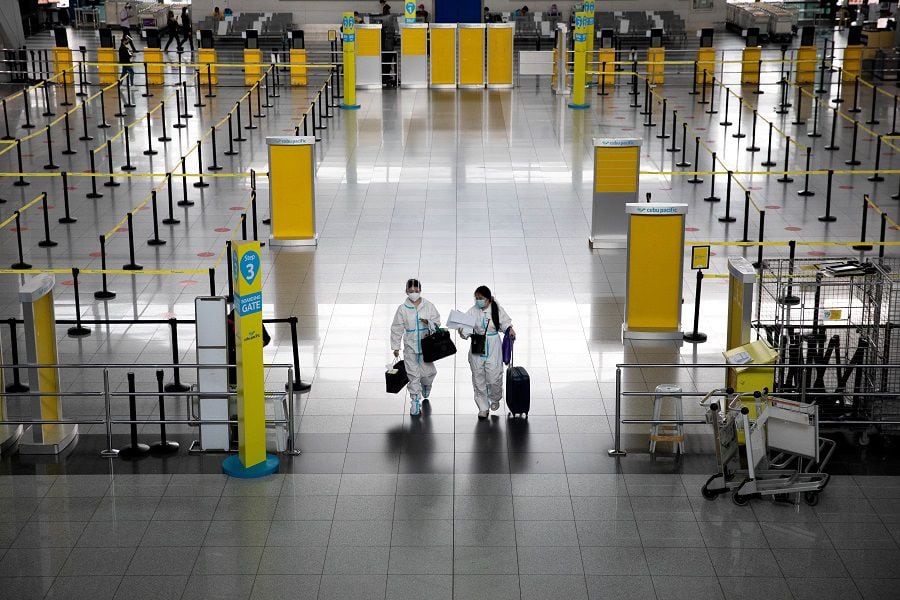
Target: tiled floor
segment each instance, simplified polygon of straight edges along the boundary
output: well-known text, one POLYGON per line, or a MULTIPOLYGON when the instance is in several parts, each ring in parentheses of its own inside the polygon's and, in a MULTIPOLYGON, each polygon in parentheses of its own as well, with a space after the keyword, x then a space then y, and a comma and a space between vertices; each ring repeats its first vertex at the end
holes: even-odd
MULTIPOLYGON (((313 251, 265 248, 263 258, 265 316, 298 316, 301 374, 314 388, 297 399, 299 457, 283 457, 281 474, 249 484, 219 476, 222 455, 187 455, 134 462, 101 459, 103 426, 86 426, 75 450, 60 460, 12 455, 0 459, 0 598, 452 598, 895 598, 900 538, 900 485, 897 467, 895 449, 878 445, 855 453, 849 438, 839 438, 844 459, 818 506, 704 500, 697 490, 714 469, 706 426, 688 426, 688 455, 646 454, 646 427, 624 427, 628 457, 611 459, 616 363, 722 362, 726 286, 720 278, 705 282, 701 326, 711 340, 700 346, 620 341, 625 264, 623 252, 588 250, 591 209, 591 137, 609 135, 643 136, 642 170, 669 172, 676 159, 635 111, 624 87, 607 97, 591 95, 592 111, 572 111, 546 85, 524 77, 514 91, 361 90, 359 112, 336 112, 317 147, 318 247, 313 251), (469 306, 474 287, 489 284, 511 316, 518 332, 517 361, 529 369, 533 402, 529 421, 477 421, 465 353, 441 362, 430 405, 418 420, 408 416, 404 398, 383 393, 390 320, 409 276, 418 276, 441 313, 469 306)), ((54 157, 70 173, 72 225, 57 224, 63 202, 59 180, 32 176, 27 188, 0 177, 1 217, 46 189, 54 249, 37 248, 44 227, 38 209, 23 213, 24 257, 37 267, 99 268, 97 236, 109 231, 163 178, 120 178, 121 188, 101 188, 103 199, 87 200, 87 151, 118 131, 118 123, 91 143, 74 142, 78 155, 54 157)), ((802 176, 788 186, 760 174, 735 176, 766 214, 766 240, 802 240, 801 256, 846 255, 844 249, 814 244, 858 237, 862 193, 895 216, 896 174, 874 184, 863 175, 840 172, 832 199, 837 223, 823 224, 825 176, 811 175, 812 198, 798 197, 802 176)), ((195 206, 175 209, 182 224, 162 227, 163 247, 145 246, 153 230, 148 210, 134 215, 137 260, 148 269, 207 269, 215 264, 250 197, 247 177, 207 178, 212 187, 186 190, 195 206)), ((98 276, 79 277, 83 319, 193 318, 193 297, 208 293, 206 272, 196 274, 112 276, 108 284, 119 296, 110 302, 94 301, 98 276)), ((88 338, 59 337, 60 361, 125 364, 109 372, 115 391, 125 390, 125 371, 135 370, 140 390, 156 390, 152 364, 172 360, 167 324, 93 326, 88 338)), ((730 171, 760 171, 761 156, 722 126, 725 94, 715 94, 715 116, 688 94, 685 75, 673 75, 657 92, 720 157, 730 171)), ((743 191, 734 184, 733 225, 718 222, 725 207, 705 202, 711 182, 691 186, 683 176, 643 175, 640 186, 657 200, 687 202, 690 240, 732 241, 743 235, 743 191)), ((133 128, 133 161, 143 174, 170 171, 206 127, 220 121, 244 89, 222 86, 155 157, 144 157, 146 124, 133 128)), ((218 156, 227 174, 266 170, 264 135, 291 134, 314 89, 284 90, 234 157, 218 156)), ((745 101, 800 144, 813 144, 813 168, 845 169, 853 129, 837 129, 838 152, 825 151, 828 138, 809 139, 793 115, 776 116, 778 72, 766 72, 761 97, 744 88, 745 101)), ((676 381, 688 392, 721 386, 721 372, 643 368, 624 372, 626 389, 644 391, 676 381)), ((100 390, 101 370, 66 370, 61 378, 67 392, 100 390)), ((102 397, 68 397, 65 416, 95 420, 104 414, 102 397)), ((291 360, 290 330, 278 324, 265 359, 282 364, 291 360)), ((56 310, 59 318, 75 317, 72 277, 59 275, 56 310)), ((25 171, 44 171, 46 146, 38 139, 22 144, 25 171)), ((115 268, 128 261, 127 232, 118 231, 108 241, 108 263, 115 268)), ((0 299, 3 316, 20 315, 13 275, 7 275, 0 299)), ((195 362, 194 330, 185 324, 178 331, 180 361, 195 362)), ((875 142, 860 133, 858 152, 864 170, 874 165, 875 142)), ((16 259, 16 236, 8 229, 0 234, 0 253, 9 264, 16 259)), ((648 417, 648 401, 628 398, 622 414, 648 417)), ((726 256, 751 250, 716 248, 711 272, 724 272, 726 256)), ((144 115, 163 94, 136 99, 131 117, 144 115)), ((891 129, 891 103, 879 101, 880 134, 891 129)), ((137 402, 141 419, 159 414, 155 396, 137 402)), ((186 447, 197 432, 171 425, 170 433, 186 447)), ((167 401, 168 417, 186 417, 183 399, 167 401)), ((883 146, 881 169, 898 167, 892 148, 883 146)), ((741 94, 733 63, 721 80, 741 94)), ((782 161, 785 139, 775 133, 771 155, 782 161)), ((1 171, 16 170, 15 152, 0 156, 1 171)), ((693 303, 693 273, 685 274, 685 306, 693 303)), ((791 151, 792 169, 803 169, 803 147, 791 151)), ((760 218, 751 207, 748 236, 755 239, 760 218)), ((216 268, 217 294, 227 291, 224 268, 216 268)), ((118 395, 112 413, 125 418, 128 406, 118 395)), ((13 129, 23 118, 21 105, 10 105, 13 129)), ((271 371, 268 387, 280 388, 285 374, 271 371)), ((10 414, 24 414, 24 401, 10 398, 10 414)), ((140 435, 151 443, 157 426, 145 425, 140 435)), ((115 428, 114 446, 125 444, 125 428, 115 428)), ((821 130, 830 134, 830 115, 822 108, 821 130)), ((766 149, 767 126, 760 123, 757 141, 766 149)), ((723 35, 722 47, 737 48, 740 41, 723 35)), ((268 196, 266 179, 258 178, 260 198, 268 196)), ((715 191, 725 198, 725 179, 719 176, 715 191)), ((859 104, 869 107, 870 93, 863 88, 859 104)), ((167 102, 168 123, 175 123, 175 108, 167 102)), ((878 230, 870 213, 869 238, 878 230)), ((688 416, 701 413, 686 400, 688 416)), ((744 106, 745 132, 752 112, 744 106)), ((776 246, 766 256, 786 254, 776 246)))

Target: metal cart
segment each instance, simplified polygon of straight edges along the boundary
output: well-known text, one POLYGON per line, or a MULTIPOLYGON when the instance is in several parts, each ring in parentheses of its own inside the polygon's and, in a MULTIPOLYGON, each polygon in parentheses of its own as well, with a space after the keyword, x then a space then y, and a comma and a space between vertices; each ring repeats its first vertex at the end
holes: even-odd
POLYGON ((730 389, 709 392, 700 403, 707 408, 707 420, 713 427, 718 472, 710 477, 700 490, 704 498, 711 500, 728 491, 732 491, 732 500, 739 506, 746 505, 751 498, 768 495, 778 500, 787 500, 792 493, 803 494, 804 499, 810 506, 818 503, 818 496, 828 483, 829 476, 822 471, 830 459, 835 447, 834 441, 818 437, 818 408, 814 405, 772 398, 758 392, 754 394, 757 405, 757 418, 751 422, 748 408, 741 403, 741 394, 736 394, 730 389), (739 428, 746 433, 746 469, 741 469, 738 436, 739 428), (721 405, 711 399, 722 394, 726 398, 721 405))

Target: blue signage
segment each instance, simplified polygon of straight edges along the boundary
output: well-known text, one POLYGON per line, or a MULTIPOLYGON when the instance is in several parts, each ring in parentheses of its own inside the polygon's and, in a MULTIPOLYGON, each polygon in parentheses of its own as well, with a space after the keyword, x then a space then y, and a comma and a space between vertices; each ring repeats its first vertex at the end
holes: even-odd
POLYGON ((259 273, 260 262, 260 258, 259 254, 253 251, 248 251, 243 256, 241 260, 240 271, 241 276, 248 285, 252 285, 259 273))
POLYGON ((237 314, 242 317, 261 312, 262 310, 262 292, 255 292, 245 296, 235 296, 237 300, 237 314))

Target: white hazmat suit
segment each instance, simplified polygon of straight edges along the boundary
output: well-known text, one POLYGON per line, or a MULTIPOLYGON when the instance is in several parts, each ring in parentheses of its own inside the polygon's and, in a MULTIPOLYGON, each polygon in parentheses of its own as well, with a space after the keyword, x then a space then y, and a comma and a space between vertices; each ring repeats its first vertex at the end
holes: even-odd
POLYGON ((403 340, 403 355, 407 376, 409 380, 408 389, 411 398, 428 397, 436 372, 434 363, 423 361, 421 353, 421 339, 440 327, 440 314, 432 303, 422 297, 417 307, 409 299, 398 307, 391 328, 391 350, 399 350, 401 339, 403 340))
POLYGON ((486 335, 485 353, 481 354, 474 354, 469 351, 469 363, 471 368, 475 399, 479 411, 488 411, 492 403, 501 401, 503 394, 502 380, 503 376, 502 347, 502 340, 498 332, 506 332, 512 325, 511 320, 503 307, 498 305, 499 319, 499 329, 497 324, 492 321, 490 305, 482 309, 476 305, 468 310, 467 314, 474 317, 479 322, 473 333, 486 335))

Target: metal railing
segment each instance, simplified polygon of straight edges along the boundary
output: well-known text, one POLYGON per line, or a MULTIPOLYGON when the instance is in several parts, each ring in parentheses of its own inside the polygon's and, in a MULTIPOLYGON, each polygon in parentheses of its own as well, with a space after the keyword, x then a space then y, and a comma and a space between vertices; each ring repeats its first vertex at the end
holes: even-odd
MULTIPOLYGON (((621 424, 643 424, 702 425, 708 422, 704 419, 622 419, 622 398, 637 397, 651 398, 656 396, 656 391, 635 391, 623 390, 622 375, 625 369, 678 369, 682 370, 699 369, 725 369, 749 366, 745 365, 724 363, 621 363, 616 364, 615 385, 614 447, 608 451, 608 455, 614 457, 627 455, 621 444, 621 424)), ((817 397, 833 397, 837 395, 844 397, 864 398, 868 397, 895 398, 900 402, 900 392, 855 392, 850 390, 837 392, 816 392, 807 390, 807 374, 824 367, 885 370, 890 369, 900 369, 900 364, 876 364, 830 363, 826 365, 789 364, 754 365, 761 369, 771 368, 775 372, 786 369, 798 369, 802 371, 800 378, 800 389, 796 391, 780 391, 776 389, 772 393, 780 397, 793 398, 805 403, 814 402, 817 397)), ((900 425, 900 420, 891 420, 853 419, 851 420, 819 420, 820 425, 865 426, 886 425, 895 426, 900 425)), ((682 392, 675 394, 666 394, 666 396, 689 397, 705 397, 707 392, 682 392)), ((750 395, 759 390, 737 390, 750 395)))
MULTIPOLYGON (((39 426, 44 425, 105 425, 106 448, 99 453, 108 459, 117 456, 118 450, 113 448, 112 431, 113 426, 162 425, 186 425, 194 427, 204 425, 237 425, 237 419, 207 419, 192 416, 191 400, 204 398, 229 399, 237 395, 235 391, 206 393, 190 389, 183 391, 136 391, 114 392, 110 383, 110 369, 127 370, 132 373, 137 370, 184 368, 203 370, 208 369, 234 369, 237 365, 227 364, 211 364, 157 363, 136 365, 127 363, 71 364, 42 364, 20 363, 16 364, 0 364, 0 369, 12 368, 61 370, 68 369, 91 370, 102 370, 102 389, 95 391, 65 392, 50 392, 34 391, 10 393, 0 393, 2 397, 11 398, 102 398, 104 402, 104 418, 48 419, 17 419, 7 418, 0 421, 0 426, 9 425, 39 426), (156 419, 112 418, 112 404, 114 398, 126 398, 133 402, 138 396, 169 397, 185 398, 187 418, 162 418, 156 419)), ((292 364, 263 364, 265 370, 286 370, 287 381, 284 390, 264 391, 264 397, 283 396, 286 400, 287 413, 285 419, 266 419, 265 424, 286 426, 287 432, 284 455, 298 455, 302 452, 296 445, 295 435, 296 431, 294 404, 294 376, 292 364)))

